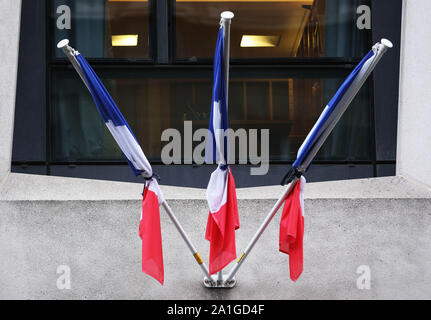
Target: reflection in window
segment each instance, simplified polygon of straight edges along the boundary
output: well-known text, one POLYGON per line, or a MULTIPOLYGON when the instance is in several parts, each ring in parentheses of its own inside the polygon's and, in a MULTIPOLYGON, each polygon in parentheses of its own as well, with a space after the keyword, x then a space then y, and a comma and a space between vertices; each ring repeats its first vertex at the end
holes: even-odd
POLYGON ((176 58, 192 60, 203 58, 211 58, 215 48, 217 23, 221 11, 230 10, 235 13, 231 31, 231 58, 263 58, 362 57, 367 47, 367 32, 356 29, 356 10, 359 5, 368 3, 367 1, 351 0, 280 0, 258 1, 198 1, 177 0, 175 9, 176 29, 176 58))
MULTIPOLYGON (((319 116, 324 106, 332 97, 349 72, 340 72, 335 76, 330 72, 319 69, 309 76, 291 74, 285 78, 282 71, 269 77, 253 70, 246 78, 232 69, 229 104, 230 126, 234 129, 270 129, 270 160, 294 160, 299 147, 319 116), (320 74, 325 76, 320 78, 314 75, 320 74)), ((175 128, 183 132, 184 121, 192 121, 194 130, 201 128, 208 128, 212 87, 210 70, 205 74, 188 70, 188 77, 184 79, 184 71, 173 71, 162 79, 154 77, 154 73, 143 71, 138 74, 132 70, 110 71, 97 68, 97 72, 118 105, 150 160, 158 160, 162 149, 161 134, 165 129, 175 128)), ((76 74, 69 70, 55 70, 53 76, 52 117, 53 161, 66 161, 123 160, 121 152, 105 127, 90 96, 76 74)), ((365 85, 337 126, 316 159, 333 161, 337 160, 348 161, 371 159, 369 96, 368 86, 365 85)))
MULTIPOLYGON (((117 0, 53 0, 52 17, 54 21, 51 25, 54 30, 55 40, 58 41, 65 38, 69 38, 74 47, 78 48, 87 58, 150 58, 150 45, 149 0, 143 0, 133 1, 117 0), (63 29, 58 26, 56 22, 61 13, 57 13, 57 8, 63 5, 69 6, 71 13, 71 25, 70 29, 63 29)), ((60 49, 55 49, 55 56, 62 58, 64 57, 60 49)))

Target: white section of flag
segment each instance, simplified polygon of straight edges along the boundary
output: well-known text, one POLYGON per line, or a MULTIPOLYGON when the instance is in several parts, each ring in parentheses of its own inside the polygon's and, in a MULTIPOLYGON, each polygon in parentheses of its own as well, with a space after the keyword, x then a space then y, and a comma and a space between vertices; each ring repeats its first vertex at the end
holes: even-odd
POLYGON ((216 144, 216 159, 217 163, 221 164, 225 164, 224 155, 223 156, 224 150, 224 135, 225 133, 223 128, 222 127, 222 115, 220 109, 220 101, 214 101, 213 108, 213 126, 214 132, 213 132, 215 144, 216 144))
POLYGON ((206 192, 207 199, 209 207, 211 213, 215 213, 219 211, 222 206, 226 204, 227 200, 228 181, 229 173, 229 169, 223 170, 218 167, 212 174, 210 178, 208 186, 206 192))
MULTIPOLYGON (((152 180, 148 182, 146 188, 148 188, 150 192, 152 192, 157 195, 159 205, 160 205, 164 202, 164 198, 157 180, 156 179, 152 179, 152 180)), ((140 220, 142 220, 142 213, 141 211, 140 220)))
POLYGON ((119 126, 115 126, 110 119, 106 124, 106 125, 122 151, 127 158, 137 170, 144 171, 148 177, 152 175, 152 169, 150 164, 146 157, 141 148, 127 126, 123 125, 119 126))

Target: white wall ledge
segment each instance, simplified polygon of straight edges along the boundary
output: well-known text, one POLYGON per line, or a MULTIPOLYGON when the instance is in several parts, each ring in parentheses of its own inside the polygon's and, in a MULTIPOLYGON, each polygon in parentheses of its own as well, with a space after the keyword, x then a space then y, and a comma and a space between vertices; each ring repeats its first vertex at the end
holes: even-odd
MULTIPOLYGON (((74 201, 79 200, 86 201, 109 200, 140 200, 143 187, 141 183, 131 183, 60 177, 11 173, 0 188, 0 201, 74 201)), ((420 184, 402 177, 390 177, 386 178, 365 179, 314 183, 307 183, 305 199, 431 199, 431 190, 420 184)), ((277 199, 283 190, 282 186, 261 187, 237 189, 237 196, 239 200, 277 199)), ((201 189, 165 186, 161 187, 167 200, 206 200, 205 189, 201 189)))

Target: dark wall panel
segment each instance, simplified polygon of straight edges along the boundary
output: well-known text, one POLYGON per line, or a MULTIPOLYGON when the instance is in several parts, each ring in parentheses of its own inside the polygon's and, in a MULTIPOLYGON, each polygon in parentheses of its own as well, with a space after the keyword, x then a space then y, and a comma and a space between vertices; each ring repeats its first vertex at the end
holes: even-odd
POLYGON ((44 0, 23 0, 22 5, 21 28, 16 103, 13 148, 13 153, 12 157, 13 161, 20 161, 24 162, 33 161, 45 161, 46 121, 46 91, 45 80, 46 70, 45 37, 46 9, 44 0))
POLYGON ((374 100, 375 105, 376 139, 376 153, 377 161, 391 161, 396 160, 397 128, 398 114, 399 75, 400 59, 401 19, 402 15, 402 0, 374 0, 372 14, 373 42, 379 41, 383 38, 388 38, 393 42, 394 46, 381 61, 374 71, 374 89, 375 93, 374 100))
POLYGON ((15 173, 29 174, 42 175, 47 175, 47 167, 43 165, 12 165, 12 167, 11 171, 15 173))
MULTIPOLYGON (((91 179, 121 181, 144 183, 142 177, 135 177, 127 165, 81 165, 77 166, 57 165, 51 166, 51 174, 56 176, 77 177, 91 179)), ((201 166, 179 165, 166 166, 162 165, 153 165, 153 171, 161 176, 161 185, 179 186, 201 188, 206 188, 211 174, 215 170, 215 166, 201 166)), ((373 176, 373 165, 313 165, 305 176, 309 182, 342 180, 367 178, 373 176)), ((268 174, 264 176, 250 176, 250 166, 232 166, 232 171, 235 177, 236 187, 241 188, 274 185, 278 185, 290 167, 289 165, 271 165, 268 174)))
POLYGON ((380 177, 388 177, 395 176, 396 174, 396 165, 394 164, 380 164, 382 165, 377 165, 377 176, 380 177))

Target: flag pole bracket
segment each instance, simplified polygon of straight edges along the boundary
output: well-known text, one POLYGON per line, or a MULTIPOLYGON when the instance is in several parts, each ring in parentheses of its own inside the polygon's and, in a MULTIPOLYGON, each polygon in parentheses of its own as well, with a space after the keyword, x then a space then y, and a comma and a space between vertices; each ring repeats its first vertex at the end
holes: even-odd
POLYGON ((212 280, 207 277, 204 278, 203 282, 206 288, 213 289, 230 289, 235 287, 237 282, 235 278, 230 279, 232 280, 227 281, 227 275, 223 275, 223 280, 212 280))

